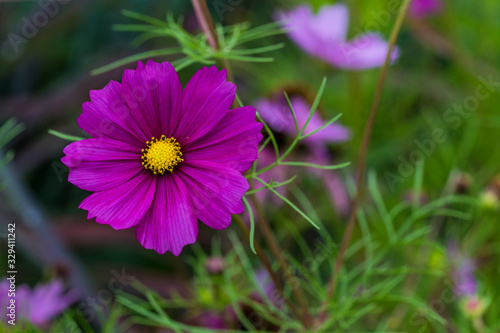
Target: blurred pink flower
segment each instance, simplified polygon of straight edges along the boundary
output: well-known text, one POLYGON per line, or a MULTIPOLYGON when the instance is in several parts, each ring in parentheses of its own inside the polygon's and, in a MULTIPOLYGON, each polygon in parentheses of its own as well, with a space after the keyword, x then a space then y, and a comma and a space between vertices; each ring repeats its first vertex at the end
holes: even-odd
MULTIPOLYGON (((284 21, 289 37, 303 49, 310 54, 322 59, 336 67, 351 70, 360 70, 379 67, 383 65, 388 51, 388 43, 377 33, 371 32, 360 35, 348 42, 347 35, 349 23, 349 14, 347 6, 342 4, 324 5, 315 15, 309 5, 302 5, 288 12, 278 12, 277 18, 284 21)), ((395 61, 400 54, 396 47, 391 54, 391 60, 395 61)))
MULTIPOLYGON (((271 302, 275 306, 279 308, 282 306, 283 300, 276 288, 274 283, 271 277, 266 269, 262 268, 256 271, 256 276, 257 283, 260 289, 263 293, 271 302)), ((262 302, 266 302, 262 298, 261 294, 256 291, 253 294, 253 296, 256 300, 262 302)))
POLYGON ((457 295, 470 296, 475 295, 477 291, 477 283, 474 274, 475 268, 475 264, 470 258, 466 258, 461 262, 459 266, 454 269, 453 273, 455 281, 455 287, 457 295))
POLYGON ((211 256, 206 259, 205 263, 205 267, 208 273, 210 274, 217 275, 222 274, 223 271, 225 266, 224 258, 220 256, 211 256))
POLYGON ((18 285, 15 291, 15 297, 8 297, 9 289, 9 282, 4 277, 0 284, 0 301, 2 318, 9 320, 4 313, 11 299, 15 299, 16 309, 16 317, 28 320, 35 325, 43 325, 49 323, 53 318, 61 313, 78 299, 78 294, 75 289, 65 293, 62 281, 57 280, 44 284, 39 284, 32 289, 27 285, 18 285))
MULTIPOLYGON (((294 122, 288 105, 284 97, 280 97, 269 100, 263 99, 256 101, 255 105, 258 112, 266 123, 275 131, 294 137, 296 131, 294 122)), ((305 139, 304 142, 313 145, 345 141, 349 139, 351 134, 349 129, 336 123, 334 123, 305 139)), ((298 123, 299 129, 305 124, 309 115, 310 107, 306 101, 301 96, 293 96, 290 100, 292 106, 298 123)), ((310 121, 304 133, 307 134, 321 127, 325 123, 321 118, 318 112, 316 111, 310 121)))
POLYGON ((409 7, 409 15, 415 17, 421 17, 436 14, 442 11, 443 6, 441 0, 412 0, 409 7))

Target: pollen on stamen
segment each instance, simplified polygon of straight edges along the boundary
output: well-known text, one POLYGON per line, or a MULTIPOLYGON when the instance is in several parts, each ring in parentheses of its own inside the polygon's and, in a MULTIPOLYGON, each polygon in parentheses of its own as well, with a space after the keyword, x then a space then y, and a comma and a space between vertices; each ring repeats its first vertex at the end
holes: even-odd
POLYGON ((146 142, 147 148, 140 150, 143 154, 141 158, 143 167, 152 171, 155 175, 159 174, 163 175, 165 171, 173 171, 174 167, 185 160, 181 158, 183 154, 182 155, 180 144, 172 137, 168 138, 164 135, 162 135, 159 140, 152 136, 151 141, 146 142))

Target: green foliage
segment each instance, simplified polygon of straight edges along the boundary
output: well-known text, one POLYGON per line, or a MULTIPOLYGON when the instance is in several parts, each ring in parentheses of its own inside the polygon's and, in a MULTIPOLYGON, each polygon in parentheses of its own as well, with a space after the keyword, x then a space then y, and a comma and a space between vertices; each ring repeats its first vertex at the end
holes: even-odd
POLYGON ((181 54, 185 56, 171 62, 174 68, 178 71, 194 63, 209 65, 215 64, 215 61, 220 59, 260 63, 273 61, 273 57, 262 57, 261 54, 274 51, 284 47, 283 43, 244 49, 238 48, 244 44, 262 39, 271 36, 283 33, 277 24, 271 23, 252 28, 249 23, 243 23, 232 26, 217 25, 216 30, 219 45, 217 49, 213 49, 208 43, 206 36, 202 33, 193 35, 183 28, 181 19, 176 21, 171 14, 167 14, 165 21, 131 11, 123 10, 122 15, 145 23, 142 24, 122 24, 113 26, 115 31, 125 31, 141 33, 132 43, 135 47, 152 38, 174 38, 180 47, 148 51, 130 56, 94 70, 90 73, 96 75, 129 63, 160 56, 176 54, 181 54))
MULTIPOLYGON (((286 297, 291 297, 290 289, 299 286, 306 294, 312 315, 316 317, 326 308, 329 317, 319 323, 315 332, 327 332, 362 331, 366 329, 365 323, 376 323, 376 332, 394 332, 393 324, 395 320, 406 322, 417 312, 425 321, 418 321, 418 325, 429 325, 439 333, 446 327, 447 321, 440 312, 414 293, 418 291, 418 281, 414 285, 407 282, 422 278, 438 283, 445 276, 447 266, 443 264, 429 266, 429 257, 439 248, 426 240, 432 237, 429 220, 442 215, 445 206, 447 219, 455 220, 465 218, 469 221, 477 209, 477 201, 467 196, 448 195, 423 204, 414 201, 389 207, 378 185, 374 171, 369 174, 369 192, 373 205, 359 210, 358 215, 360 230, 359 238, 347 249, 345 267, 341 270, 337 285, 338 292, 335 298, 327 298, 327 285, 336 257, 336 245, 327 233, 318 233, 313 242, 305 240, 293 219, 281 218, 284 228, 291 234, 301 250, 284 254, 292 270, 279 278, 285 282, 286 297), (418 260, 409 263, 403 249, 417 251, 420 255, 418 260), (459 210, 452 207, 461 205, 459 210), (454 214, 459 211, 467 214, 454 214)), ((179 333, 190 332, 209 333, 213 330, 187 324, 177 319, 179 311, 189 309, 188 317, 196 317, 208 311, 221 314, 229 308, 234 310, 233 328, 220 332, 238 332, 240 328, 255 332, 268 332, 266 324, 280 326, 280 332, 305 332, 301 322, 292 316, 287 306, 276 293, 266 292, 266 284, 258 281, 259 270, 255 255, 250 257, 236 234, 230 233, 231 249, 224 257, 225 267, 219 275, 208 272, 205 266, 207 258, 221 255, 220 246, 215 241, 211 255, 205 253, 196 245, 194 255, 186 261, 193 267, 192 291, 188 297, 175 292, 167 299, 137 281, 133 284, 136 291, 132 294, 119 294, 109 316, 103 319, 105 332, 121 332, 114 322, 127 318, 120 328, 133 324, 167 328, 179 333), (253 321, 248 319, 249 310, 252 314, 253 321)), ((425 167, 421 163, 414 177, 413 191, 419 191, 425 167)), ((55 325, 70 325, 83 326, 75 319, 70 319, 76 314, 69 312, 55 325)), ((311 206, 300 200, 308 217, 317 215, 311 206)))
POLYGON ((64 140, 70 141, 72 142, 79 141, 84 139, 85 138, 81 137, 70 135, 57 131, 50 129, 49 128, 48 133, 64 140))
MULTIPOLYGON (((319 89, 313 104, 310 109, 308 117, 302 128, 299 128, 296 117, 288 96, 285 91, 285 97, 288 103, 289 108, 295 124, 296 131, 296 135, 290 144, 281 155, 280 154, 276 138, 273 132, 257 112, 257 119, 263 123, 266 132, 268 136, 258 151, 264 149, 271 141, 276 157, 276 161, 262 169, 256 170, 257 160, 253 163, 250 173, 245 177, 250 180, 254 180, 263 185, 263 187, 256 190, 250 190, 246 195, 253 195, 257 192, 267 189, 274 194, 316 228, 319 229, 318 223, 316 223, 296 205, 287 198, 276 191, 276 188, 290 184, 295 180, 295 176, 283 182, 277 183, 272 180, 268 183, 258 176, 269 171, 278 166, 308 167, 318 169, 331 170, 340 169, 349 166, 349 162, 333 165, 321 165, 299 161, 284 161, 297 147, 300 142, 306 138, 316 133, 332 124, 340 118, 341 114, 332 118, 320 127, 304 135, 304 133, 310 121, 314 115, 317 109, 324 91, 326 83, 326 78, 324 78, 319 89)), ((252 218, 251 222, 252 230, 254 230, 254 222, 252 218)), ((239 99, 240 106, 244 106, 239 99)), ((251 230, 251 236, 253 239, 253 233, 251 230)))

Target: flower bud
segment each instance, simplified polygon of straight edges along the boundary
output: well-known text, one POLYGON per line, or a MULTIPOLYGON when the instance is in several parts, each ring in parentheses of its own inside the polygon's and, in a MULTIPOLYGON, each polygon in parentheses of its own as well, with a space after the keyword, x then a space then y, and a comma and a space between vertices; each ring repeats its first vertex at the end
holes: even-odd
POLYGON ((222 257, 218 256, 212 256, 214 257, 209 257, 205 262, 205 267, 208 273, 212 275, 218 275, 222 274, 224 267, 224 260, 222 257))
POLYGON ((499 206, 499 199, 497 194, 493 191, 489 189, 487 189, 481 194, 480 199, 480 203, 483 208, 490 210, 495 210, 500 207, 499 206))
POLYGON ((453 192, 457 194, 467 194, 473 182, 472 176, 467 173, 463 172, 458 174, 452 179, 453 192))
POLYGON ((469 318, 478 318, 482 316, 487 308, 488 303, 485 299, 480 297, 476 295, 472 295, 463 299, 461 303, 461 309, 464 315, 469 318))
POLYGON ((484 192, 480 195, 480 201, 481 205, 485 208, 494 210, 499 208, 500 204, 500 175, 497 175, 490 183, 484 192))

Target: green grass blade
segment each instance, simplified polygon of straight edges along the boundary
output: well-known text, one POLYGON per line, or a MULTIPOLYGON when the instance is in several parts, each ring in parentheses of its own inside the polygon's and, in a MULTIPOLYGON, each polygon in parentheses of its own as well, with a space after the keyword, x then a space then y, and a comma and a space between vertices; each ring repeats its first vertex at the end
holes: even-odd
POLYGON ((167 48, 163 49, 148 51, 129 56, 111 63, 107 65, 97 68, 91 71, 91 75, 97 75, 122 66, 127 64, 141 60, 159 56, 163 56, 172 54, 181 53, 183 49, 177 48, 167 48))
POLYGON ((75 142, 76 141, 84 140, 86 138, 70 135, 66 134, 50 129, 48 131, 49 135, 50 134, 65 140, 71 141, 75 142))

